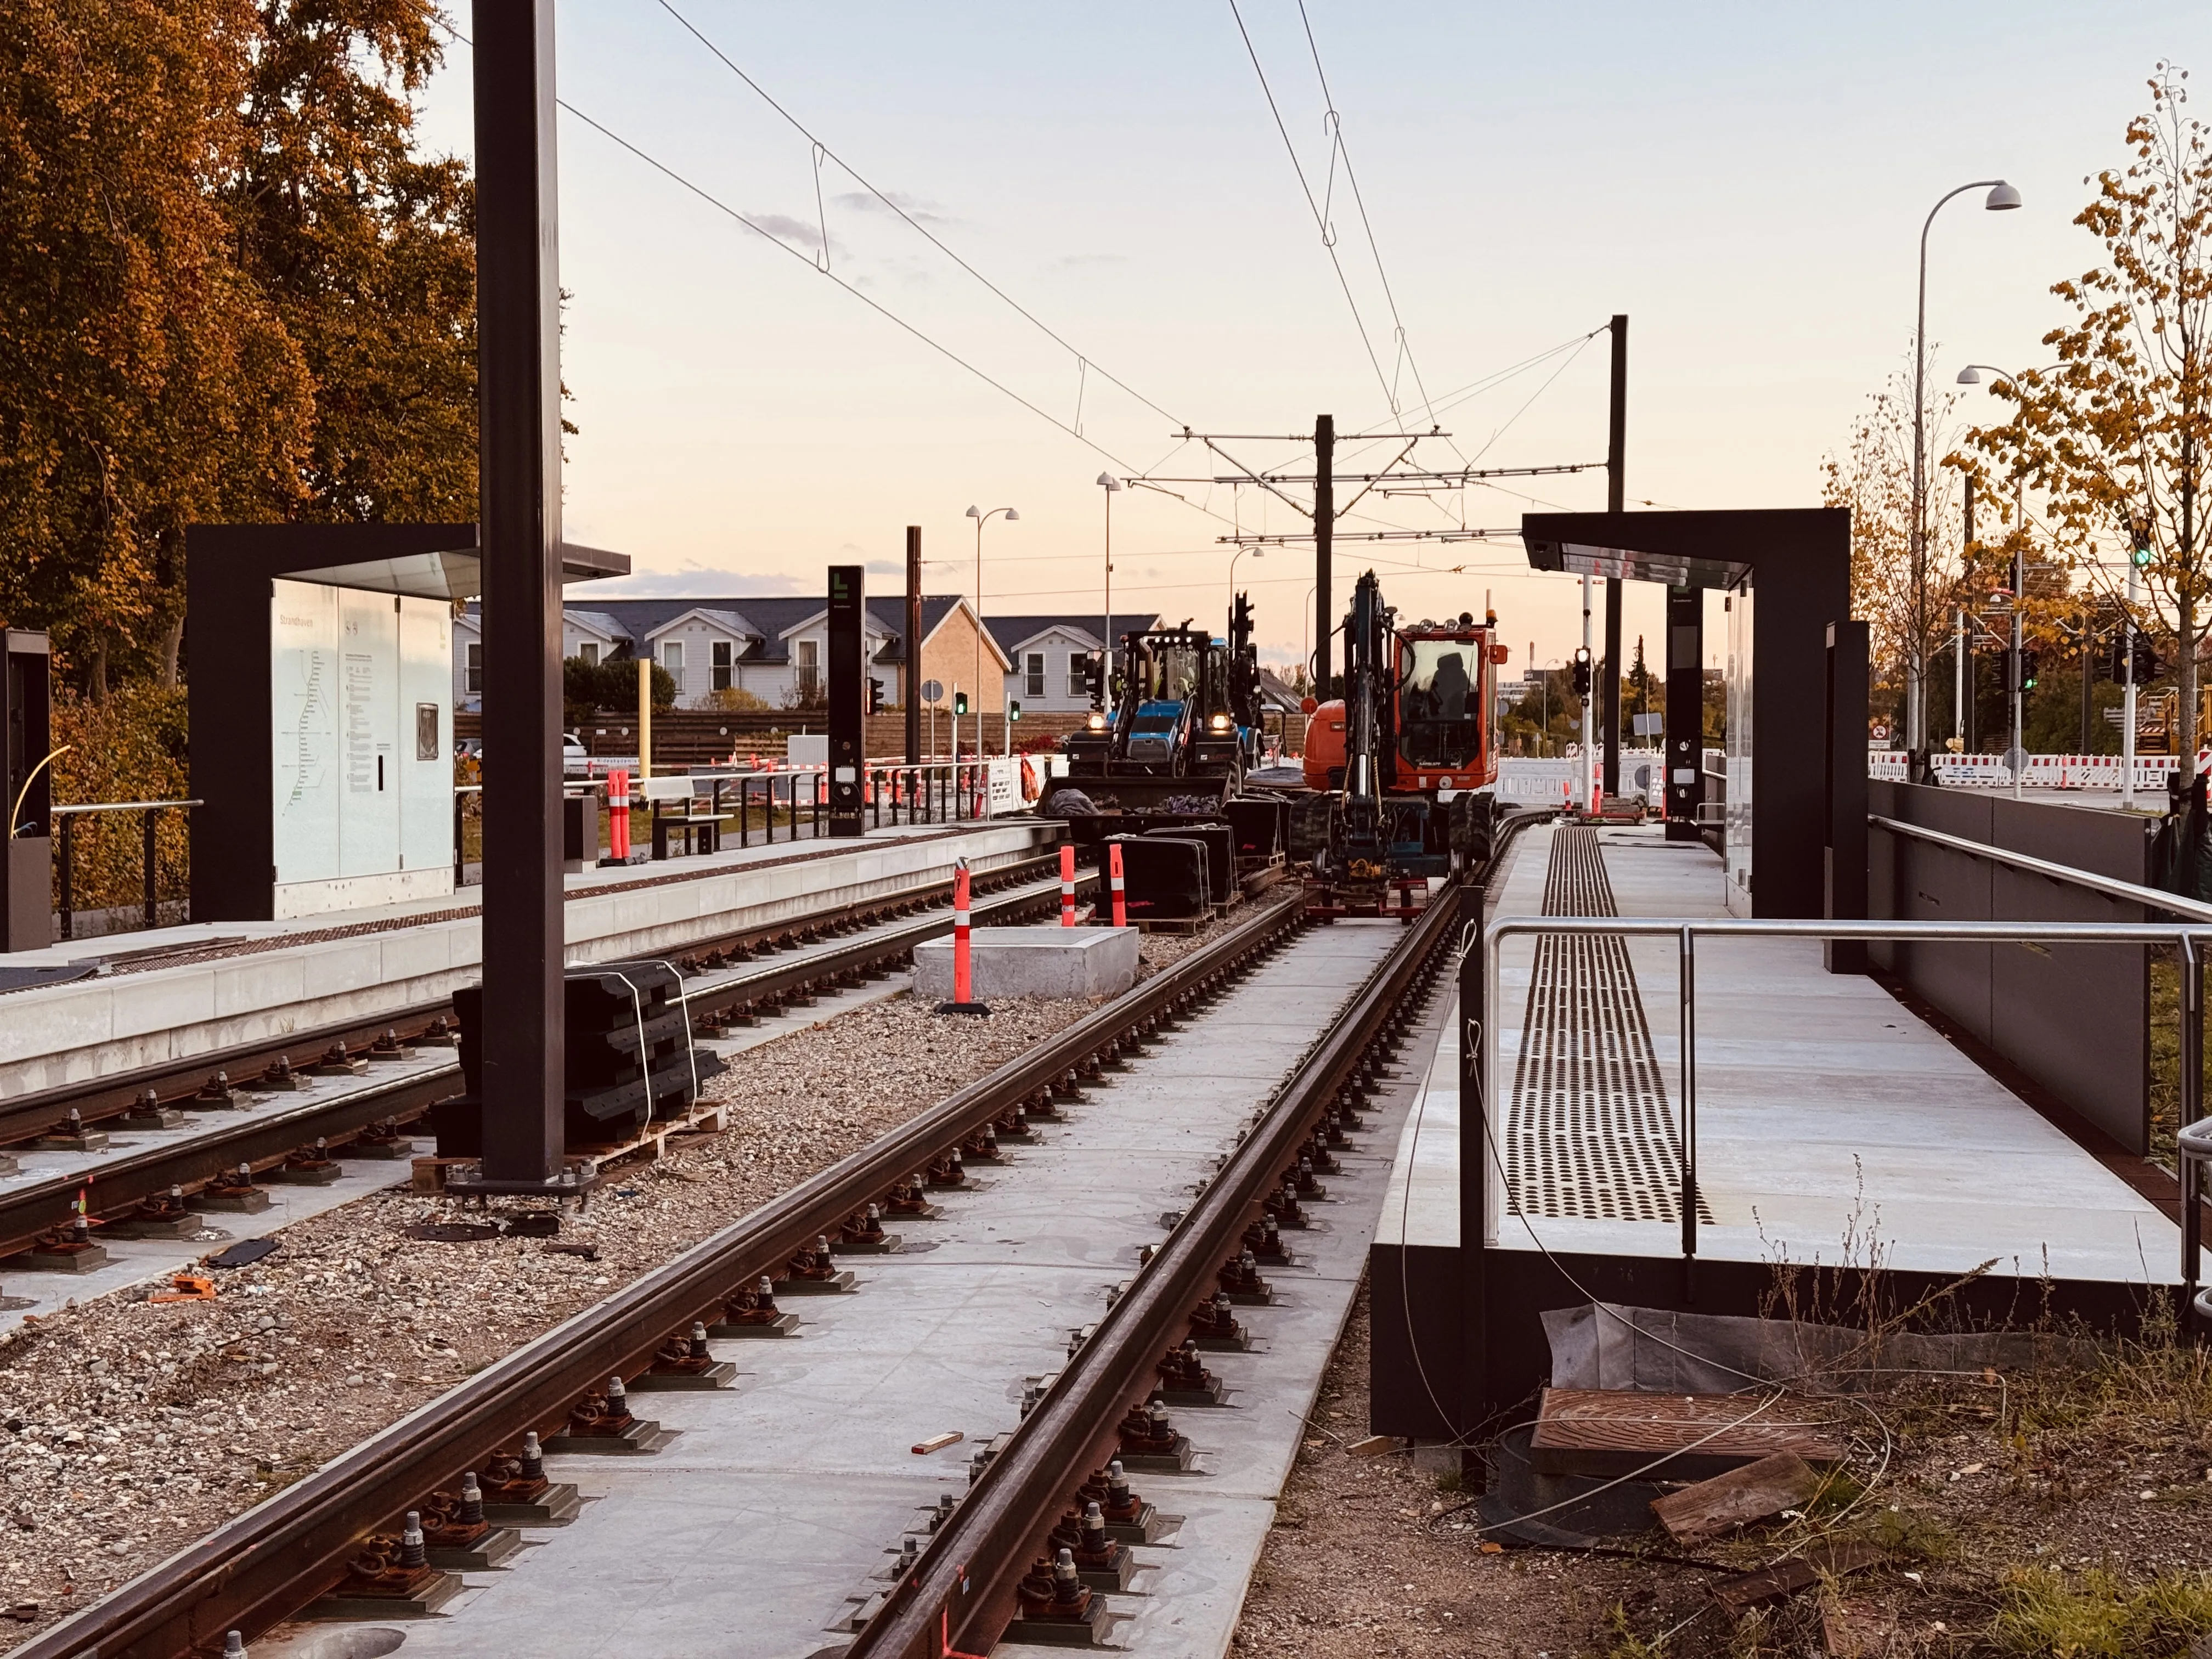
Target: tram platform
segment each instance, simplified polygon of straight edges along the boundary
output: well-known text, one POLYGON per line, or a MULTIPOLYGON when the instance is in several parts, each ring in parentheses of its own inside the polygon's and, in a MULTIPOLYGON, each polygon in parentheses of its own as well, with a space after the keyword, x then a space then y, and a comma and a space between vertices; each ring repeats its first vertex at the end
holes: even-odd
MULTIPOLYGON (((459 893, 368 909, 288 921, 193 924, 57 945, 8 957, 9 970, 56 969, 58 981, 7 990, 0 1003, 0 1101, 189 1060, 195 1055, 399 1014, 441 1001, 482 971, 480 889, 459 893)), ((564 876, 567 952, 571 963, 653 956, 731 933, 767 927, 948 878, 958 858, 979 874, 1030 857, 1058 840, 1060 824, 1029 817, 882 828, 855 839, 785 841, 647 865, 609 866, 564 876)))
MULTIPOLYGON (((1956 1324, 2019 1325, 2079 1315, 2097 1327, 2124 1322, 2183 1279, 2179 1227, 2103 1158, 2002 1085, 1869 977, 1827 973, 1816 939, 1706 939, 1698 947, 1696 981, 1698 1219, 1694 1263, 1686 1259, 1680 1209, 1679 959, 1670 939, 1553 939, 1519 935, 1501 942, 1495 1074, 1486 1125, 1462 1110, 1458 1018, 1430 1057, 1422 1097, 1402 1136, 1372 1256, 1376 1429, 1419 1437, 1467 1431, 1543 1381, 1549 1364, 1539 1315, 1595 1301, 1733 1315, 1777 1312, 1793 1268, 1799 1317, 1878 1305, 1898 1311, 1950 1286, 1936 1316, 1956 1324)), ((1656 828, 1556 826, 1523 835, 1491 898, 1491 917, 1564 914, 1716 918, 1723 915, 1722 863, 1702 843, 1664 841, 1656 828)))

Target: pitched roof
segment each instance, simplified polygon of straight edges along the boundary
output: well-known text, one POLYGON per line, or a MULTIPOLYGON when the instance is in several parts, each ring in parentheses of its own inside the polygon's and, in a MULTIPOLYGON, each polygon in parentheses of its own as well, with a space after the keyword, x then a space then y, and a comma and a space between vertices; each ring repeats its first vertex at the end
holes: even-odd
POLYGON ((580 607, 564 607, 564 614, 567 619, 592 631, 597 632, 611 641, 625 641, 629 637, 621 624, 612 617, 601 611, 580 607))
MULTIPOLYGON (((786 630, 823 611, 826 602, 820 597, 781 594, 755 597, 747 595, 677 596, 628 599, 600 596, 564 603, 564 611, 572 616, 589 615, 617 635, 641 641, 690 611, 722 619, 733 635, 746 631, 738 624, 748 623, 765 637, 763 643, 746 650, 740 659, 748 663, 778 663, 788 660, 788 652, 781 636, 786 630)), ((866 604, 869 618, 881 632, 896 635, 903 631, 905 600, 902 593, 870 596, 866 604)), ((961 601, 958 596, 925 595, 921 600, 922 629, 925 639, 961 601)), ((904 660, 902 648, 880 653, 877 661, 894 663, 904 660)), ((479 613, 479 602, 471 600, 465 617, 473 624, 479 613)))
MULTIPOLYGON (((1008 656, 1040 635, 1056 629, 1085 635, 1096 644, 1104 641, 1107 622, 1103 613, 992 617, 985 623, 993 638, 1008 656)), ((1116 610, 1113 614, 1113 627, 1117 635, 1158 627, 1159 619, 1157 612, 1116 610)))

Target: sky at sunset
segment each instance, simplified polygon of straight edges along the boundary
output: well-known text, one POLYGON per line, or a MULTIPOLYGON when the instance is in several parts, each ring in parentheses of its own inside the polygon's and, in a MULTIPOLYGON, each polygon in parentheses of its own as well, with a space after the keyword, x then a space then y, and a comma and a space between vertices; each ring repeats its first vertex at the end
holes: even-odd
MULTIPOLYGON (((1325 96, 1294 0, 1242 0, 1243 20, 1316 203, 1334 227, 1340 281, 1229 4, 781 5, 676 0, 677 9, 827 147, 824 155, 655 0, 564 0, 559 13, 559 84, 568 102, 760 228, 750 229, 571 114, 560 125, 565 377, 572 392, 566 534, 632 556, 631 592, 820 591, 825 563, 866 562, 877 592, 897 588, 905 525, 923 526, 931 592, 973 591, 972 502, 1021 512, 986 529, 983 599, 989 611, 1097 611, 1103 574, 1100 471, 1200 480, 1235 470, 1180 430, 1287 437, 1327 410, 1343 433, 1427 430, 1411 462, 1431 469, 1583 464, 1604 459, 1607 349, 1606 318, 1631 315, 1626 489, 1632 507, 1816 505, 1820 461, 1884 376, 1910 362, 1917 239, 1929 206, 1953 185, 2001 175, 2022 191, 2022 211, 1990 215, 1972 191, 1942 210, 1929 240, 1929 326, 1941 392, 1965 361, 2032 367, 2062 312, 2048 286, 2089 264, 2084 175, 2126 160, 2119 138, 2160 57, 2212 73, 2212 12, 2201 4, 1368 5, 1307 0, 1344 147, 1332 156, 1325 96), (857 172, 1008 297, 999 297, 855 180, 857 172)), ((1222 623, 1233 531, 1297 532, 1297 514, 1261 489, 1196 482, 1115 497, 1115 602, 1222 623)), ((1563 658, 1579 628, 1572 580, 1531 574, 1512 541, 1339 544, 1338 597, 1370 562, 1401 611, 1418 617, 1496 605, 1515 657, 1563 658)), ((1602 507, 1601 471, 1436 495, 1370 495, 1340 531, 1512 526, 1530 507, 1602 507)), ((1292 545, 1242 559, 1270 659, 1307 649, 1310 549, 1292 545)), ((427 94, 430 146, 468 151, 470 53, 458 44, 427 94)), ((1245 466, 1310 472, 1299 445, 1251 438, 1222 446, 1245 466)), ((1372 471, 1404 447, 1388 437, 1339 447, 1339 471, 1372 471)), ((1627 626, 1658 647, 1660 597, 1632 593, 1627 626)))

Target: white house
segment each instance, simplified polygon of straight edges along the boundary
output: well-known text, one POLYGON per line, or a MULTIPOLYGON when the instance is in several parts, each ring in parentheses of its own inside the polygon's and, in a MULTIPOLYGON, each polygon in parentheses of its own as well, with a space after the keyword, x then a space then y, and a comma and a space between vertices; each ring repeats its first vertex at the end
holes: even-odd
MULTIPOLYGON (((1006 681, 1006 697, 1021 704, 1024 714, 1079 713, 1091 707, 1086 662, 1103 645, 1107 629, 1103 616, 1092 615, 992 617, 987 622, 990 635, 1006 654, 1010 665, 1006 681)), ((1116 635, 1158 625, 1155 613, 1115 611, 1112 626, 1116 635)))
MULTIPOLYGON (((710 707, 720 693, 747 692, 771 708, 805 707, 819 700, 827 665, 827 603, 813 597, 776 595, 653 599, 599 598, 563 606, 563 653, 598 662, 647 653, 674 678, 678 707, 710 707)), ((887 705, 903 700, 906 662, 903 595, 871 596, 864 619, 864 650, 871 677, 882 680, 887 705)), ((472 601, 453 627, 455 708, 480 711, 483 672, 481 623, 477 604, 472 601)), ((927 595, 922 601, 923 647, 928 651, 974 640, 973 610, 963 598, 927 595)))

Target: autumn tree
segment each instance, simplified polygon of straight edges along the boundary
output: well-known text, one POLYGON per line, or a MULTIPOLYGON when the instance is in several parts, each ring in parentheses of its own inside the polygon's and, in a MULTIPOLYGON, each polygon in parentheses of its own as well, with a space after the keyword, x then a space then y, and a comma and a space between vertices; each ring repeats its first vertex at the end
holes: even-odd
POLYGON ((2202 124, 2185 114, 2187 71, 2161 62, 2148 82, 2151 108, 2130 122, 2124 137, 2132 161, 2086 179, 2095 193, 2075 221, 2103 244, 2100 263, 2051 289, 2075 312, 2075 321, 2044 336, 2057 365, 1997 386, 2014 404, 2012 420, 1968 434, 1975 458, 2000 487, 2014 482, 2039 498, 2054 559, 2083 573, 2093 586, 2112 586, 2108 573, 2143 547, 2150 598, 2142 621, 2172 640, 2179 687, 2177 753, 2191 754, 2203 738, 2196 723, 2198 653, 2208 626, 2212 573, 2197 509, 2212 434, 2212 387, 2206 331, 2212 297, 2206 238, 2212 234, 2212 145, 2202 124))
MULTIPOLYGON (((1916 677, 1925 684, 1932 659, 1948 645, 1954 606, 1972 603, 1980 581, 1965 544, 1960 474, 1936 468, 1928 480, 1923 583, 1917 589, 1912 571, 1912 411, 1910 375, 1899 369, 1869 398, 1844 448, 1823 459, 1822 505, 1849 509, 1850 517, 1850 583, 1852 613, 1869 622, 1873 677, 1878 696, 1895 695, 1901 708, 1905 689, 1916 677)), ((1941 454, 1951 401, 1945 398, 1929 410, 1929 451, 1941 454)))
POLYGON ((218 188, 240 161, 246 70, 259 24, 252 0, 21 0, 0 9, 0 612, 15 624, 49 628, 97 696, 112 672, 173 674, 181 606, 183 526, 196 520, 279 517, 295 500, 312 410, 310 374, 266 297, 235 268, 218 188))
POLYGON ((316 419, 299 470, 303 495, 296 516, 352 521, 469 521, 477 514, 473 184, 462 161, 416 154, 416 98, 441 59, 435 9, 425 0, 261 0, 259 43, 247 71, 238 164, 222 191, 242 271, 266 295, 314 379, 316 419))

